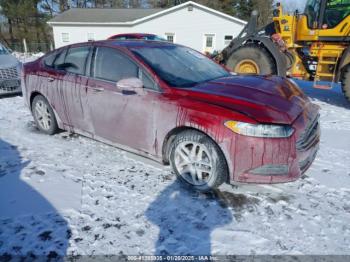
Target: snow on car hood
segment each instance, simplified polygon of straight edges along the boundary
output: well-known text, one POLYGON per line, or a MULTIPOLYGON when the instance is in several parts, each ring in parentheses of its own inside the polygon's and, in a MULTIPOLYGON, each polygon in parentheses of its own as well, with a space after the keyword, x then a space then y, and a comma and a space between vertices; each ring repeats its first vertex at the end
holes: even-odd
POLYGON ((16 67, 19 63, 19 62, 13 55, 7 54, 4 54, 0 55, 0 69, 8 68, 12 67, 16 67))
POLYGON ((196 97, 209 103, 217 105, 242 113, 259 122, 286 124, 291 124, 311 102, 297 86, 297 85, 281 77, 265 76, 231 76, 210 81, 196 86, 188 90, 190 96, 196 97), (207 96, 201 96, 201 94, 211 94, 210 98, 207 96))

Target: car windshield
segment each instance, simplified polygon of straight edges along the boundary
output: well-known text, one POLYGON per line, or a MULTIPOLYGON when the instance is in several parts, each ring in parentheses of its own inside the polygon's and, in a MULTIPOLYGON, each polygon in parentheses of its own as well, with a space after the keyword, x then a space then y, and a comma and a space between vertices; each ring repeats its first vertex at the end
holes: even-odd
POLYGON ((2 45, 0 43, 0 55, 4 54, 8 54, 9 53, 7 49, 2 45))
POLYGON ((226 70, 207 57, 189 48, 178 46, 164 46, 160 47, 151 47, 133 48, 131 51, 140 58, 154 70, 157 75, 169 85, 175 87, 192 87, 198 84, 223 77, 226 77, 230 75, 226 70))

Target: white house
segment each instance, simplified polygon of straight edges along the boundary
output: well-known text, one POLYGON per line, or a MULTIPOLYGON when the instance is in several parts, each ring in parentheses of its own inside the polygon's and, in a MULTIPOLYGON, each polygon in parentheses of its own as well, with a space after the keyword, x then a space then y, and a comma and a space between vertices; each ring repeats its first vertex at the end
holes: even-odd
POLYGON ((71 9, 58 15, 47 23, 52 26, 55 44, 56 48, 69 44, 80 42, 106 39, 113 35, 123 33, 150 33, 165 37, 170 41, 188 46, 202 52, 212 52, 216 50, 222 50, 234 37, 238 35, 245 25, 245 21, 239 19, 191 1, 166 9, 99 9, 95 8, 85 9, 71 9))

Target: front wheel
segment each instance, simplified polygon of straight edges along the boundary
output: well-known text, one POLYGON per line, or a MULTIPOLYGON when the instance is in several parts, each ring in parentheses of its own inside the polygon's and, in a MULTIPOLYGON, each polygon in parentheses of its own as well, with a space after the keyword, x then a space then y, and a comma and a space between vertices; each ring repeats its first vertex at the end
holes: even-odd
POLYGON ((42 95, 38 95, 34 97, 32 104, 32 113, 37 126, 41 132, 51 135, 55 134, 58 130, 58 127, 55 115, 52 108, 51 107, 46 99, 42 95))
POLYGON ((343 70, 341 82, 342 84, 342 90, 345 96, 350 103, 350 65, 347 65, 345 69, 343 70))
POLYGON ((171 151, 170 158, 171 164, 177 176, 181 181, 199 191, 209 191, 219 186, 227 180, 228 176, 228 167, 223 153, 214 141, 204 134, 193 130, 189 130, 183 132, 175 137, 171 151))

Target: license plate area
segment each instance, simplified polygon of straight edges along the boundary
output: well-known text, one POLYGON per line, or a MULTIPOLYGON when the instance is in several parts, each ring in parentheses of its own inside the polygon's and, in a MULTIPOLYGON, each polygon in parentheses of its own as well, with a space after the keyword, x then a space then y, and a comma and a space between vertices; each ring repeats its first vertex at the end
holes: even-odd
POLYGON ((2 80, 4 81, 0 81, 0 93, 13 92, 18 91, 20 88, 20 80, 2 80))

